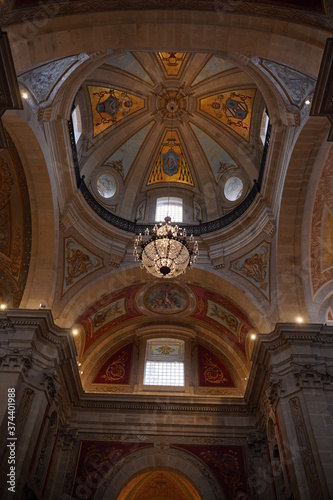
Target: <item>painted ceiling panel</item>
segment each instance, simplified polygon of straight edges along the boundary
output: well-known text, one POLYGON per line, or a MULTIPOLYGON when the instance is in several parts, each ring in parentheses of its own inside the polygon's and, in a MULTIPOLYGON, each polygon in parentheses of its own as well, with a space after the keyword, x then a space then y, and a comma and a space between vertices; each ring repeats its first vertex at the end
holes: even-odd
POLYGON ((176 131, 168 131, 165 135, 147 183, 149 185, 167 182, 184 184, 190 186, 194 186, 193 180, 189 165, 187 160, 179 137, 176 131))
POLYGON ((226 168, 234 166, 237 167, 237 165, 228 153, 213 139, 201 129, 191 122, 190 125, 196 135, 197 138, 206 157, 208 162, 212 169, 216 180, 218 182, 225 169, 226 168))
POLYGON ((256 89, 240 89, 221 93, 202 98, 199 103, 200 109, 205 113, 216 119, 221 123, 228 127, 245 139, 249 142, 251 120, 254 98, 256 93, 256 89))
POLYGON ((271 61, 263 60, 262 65, 268 72, 275 85, 278 83, 282 88, 291 103, 301 108, 307 96, 314 90, 316 82, 315 80, 300 72, 278 63, 271 61))
POLYGON ((178 76, 180 70, 184 62, 187 53, 177 52, 159 52, 157 55, 162 63, 165 70, 168 76, 178 76))
POLYGON ((215 56, 212 56, 196 77, 192 83, 192 87, 193 86, 212 76, 216 75, 223 72, 235 67, 232 63, 223 59, 219 58, 215 56))
POLYGON ((113 166, 117 166, 117 169, 125 180, 131 167, 136 158, 139 151, 141 147, 152 127, 154 122, 152 121, 140 130, 124 143, 108 158, 105 164, 113 166))
POLYGON ((38 67, 19 76, 18 80, 26 86, 34 97, 38 103, 46 100, 59 80, 63 77, 78 60, 79 56, 72 56, 70 57, 64 58, 38 67))
POLYGON ((112 59, 106 64, 115 67, 132 74, 133 75, 149 84, 153 85, 154 83, 153 81, 147 72, 142 66, 133 54, 127 51, 126 53, 112 59))
POLYGON ((143 99, 134 95, 121 90, 117 90, 109 87, 88 86, 93 122, 93 136, 95 137, 116 123, 130 115, 144 108, 145 102, 143 99))

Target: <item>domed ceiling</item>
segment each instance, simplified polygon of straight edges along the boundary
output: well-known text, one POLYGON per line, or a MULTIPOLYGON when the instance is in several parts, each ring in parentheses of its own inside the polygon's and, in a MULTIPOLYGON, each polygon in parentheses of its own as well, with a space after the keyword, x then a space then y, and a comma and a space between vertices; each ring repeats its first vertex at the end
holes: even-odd
POLYGON ((74 121, 78 120, 78 127, 85 131, 77 140, 80 173, 93 196, 107 210, 125 219, 146 222, 154 222, 157 197, 169 196, 181 198, 183 205, 183 222, 191 224, 218 219, 236 207, 246 196, 253 186, 253 180, 258 177, 260 151, 259 132, 264 103, 260 93, 251 77, 232 62, 212 54, 169 52, 127 52, 112 58, 95 70, 83 84, 75 99, 74 121))

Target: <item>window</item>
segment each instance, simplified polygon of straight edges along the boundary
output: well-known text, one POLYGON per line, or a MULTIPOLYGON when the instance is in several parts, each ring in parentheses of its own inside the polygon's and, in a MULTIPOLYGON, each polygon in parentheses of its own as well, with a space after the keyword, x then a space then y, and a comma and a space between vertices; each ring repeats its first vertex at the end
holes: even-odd
POLYGON ((263 112, 260 129, 260 136, 263 146, 265 143, 266 138, 269 122, 269 118, 266 108, 263 112))
POLYGON ((235 201, 239 198, 241 197, 243 190, 243 184, 242 180, 238 177, 230 177, 226 182, 225 184, 224 191, 225 196, 228 201, 235 201))
POLYGON ((72 113, 72 119, 74 134, 76 144, 77 144, 82 132, 82 126, 81 115, 79 105, 76 105, 76 106, 72 113))
POLYGON ((151 340, 147 341, 146 357, 144 375, 144 385, 153 386, 161 386, 184 387, 185 383, 184 368, 184 341, 163 338, 165 339, 151 340))
POLYGON ((170 197, 171 198, 165 197, 161 198, 157 198, 156 207, 155 220, 158 222, 164 221, 166 216, 170 216, 173 222, 183 222, 183 202, 182 198, 170 197))
POLYGON ((104 198, 110 198, 114 196, 116 192, 116 182, 113 176, 112 176, 108 174, 101 174, 97 179, 96 185, 97 187, 98 193, 104 198))

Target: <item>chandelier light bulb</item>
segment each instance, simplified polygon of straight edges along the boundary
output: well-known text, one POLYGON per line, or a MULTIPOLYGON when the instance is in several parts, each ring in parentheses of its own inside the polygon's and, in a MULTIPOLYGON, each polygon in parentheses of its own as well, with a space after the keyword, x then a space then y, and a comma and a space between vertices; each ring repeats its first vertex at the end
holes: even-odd
POLYGON ((186 272, 187 267, 191 268, 193 263, 196 261, 198 254, 198 244, 193 238, 193 234, 187 242, 186 229, 182 229, 177 225, 173 226, 171 223, 171 218, 167 216, 164 223, 160 222, 159 227, 155 224, 151 236, 147 227, 142 238, 141 232, 134 242, 134 258, 136 262, 141 261, 141 268, 145 268, 148 272, 156 277, 167 278, 175 277, 186 272))

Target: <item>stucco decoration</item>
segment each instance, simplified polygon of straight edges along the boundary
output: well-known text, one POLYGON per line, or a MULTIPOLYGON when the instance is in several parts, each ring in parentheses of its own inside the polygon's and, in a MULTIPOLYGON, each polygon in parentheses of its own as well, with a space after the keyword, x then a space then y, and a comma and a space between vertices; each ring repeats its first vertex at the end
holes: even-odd
POLYGON ((266 69, 272 80, 280 91, 279 87, 282 87, 290 102, 298 107, 302 107, 306 98, 314 89, 316 82, 315 80, 302 73, 281 64, 272 61, 262 60, 262 67, 266 69))
POLYGON ((19 307, 26 284, 30 260, 31 240, 31 217, 29 195, 26 181, 21 161, 11 138, 7 134, 8 149, 0 150, 0 301, 11 307, 19 307))
POLYGON ((115 57, 107 62, 108 65, 118 68, 126 72, 131 74, 141 80, 151 85, 155 84, 154 83, 150 76, 145 69, 134 55, 129 52, 124 53, 119 56, 115 57))
POLYGON ((254 99, 256 93, 256 89, 241 89, 227 92, 223 92, 199 99, 199 109, 206 114, 212 117, 238 134, 249 142, 250 133, 251 119, 254 99))
POLYGON ((237 168, 237 165, 231 156, 211 137, 205 132, 194 124, 190 122, 190 125, 198 140, 202 149, 213 172, 216 182, 218 182, 225 172, 230 168, 237 168))
POLYGON ((202 345, 198 345, 198 366, 199 382, 199 386, 204 387, 236 387, 230 373, 220 358, 202 345))
POLYGON ((110 156, 105 163, 105 164, 117 170, 123 178, 125 180, 131 167, 135 160, 141 148, 143 143, 147 137, 149 133, 152 128, 154 122, 150 122, 136 133, 129 139, 125 142, 113 153, 110 156))
POLYGON ((133 347, 133 343, 130 343, 118 350, 109 357, 99 370, 97 374, 94 379, 93 384, 116 384, 125 385, 129 384, 130 378, 131 364, 133 347))
POLYGON ((77 284, 82 279, 88 275, 101 268, 104 267, 103 259, 99 257, 82 245, 72 236, 64 239, 64 258, 63 260, 64 264, 63 275, 62 296, 73 286, 77 284))
POLYGON ((146 200, 144 200, 138 204, 136 211, 136 220, 139 221, 143 221, 145 220, 146 208, 146 200))
POLYGON ((92 86, 87 87, 89 94, 93 124, 93 136, 95 137, 102 132, 121 120, 144 108, 145 104, 145 100, 125 91, 108 87, 92 86))
POLYGON ((230 270, 235 272, 244 278, 256 287, 265 297, 270 302, 270 243, 264 241, 264 242, 259 245, 249 252, 248 252, 240 258, 231 262, 230 265, 230 270))
POLYGON ((61 59, 52 62, 38 67, 19 76, 18 80, 25 85, 36 100, 39 103, 48 99, 53 89, 61 79, 65 79, 66 78, 65 74, 69 72, 70 68, 78 61, 79 57, 77 56, 72 56, 61 59))
POLYGON ((333 146, 331 148, 327 158, 317 187, 313 209, 311 228, 311 276, 313 295, 315 296, 322 286, 333 279, 333 259, 332 255, 333 241, 333 187, 332 182, 333 160, 333 146))
POLYGON ((202 69, 191 84, 193 86, 213 76, 217 75, 235 67, 234 64, 221 58, 215 56, 211 56, 204 67, 202 69))

